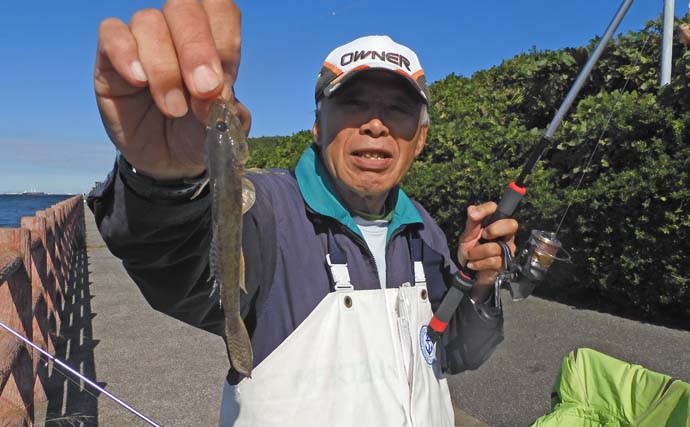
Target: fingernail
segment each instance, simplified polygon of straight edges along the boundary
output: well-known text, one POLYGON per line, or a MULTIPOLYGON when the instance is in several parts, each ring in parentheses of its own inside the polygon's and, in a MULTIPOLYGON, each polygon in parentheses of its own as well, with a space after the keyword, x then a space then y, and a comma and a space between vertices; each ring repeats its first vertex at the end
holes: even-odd
POLYGON ((182 91, 178 88, 174 88, 168 92, 165 96, 165 103, 168 109, 169 113, 175 117, 182 117, 187 114, 188 109, 184 95, 182 91))
POLYGON ((139 60, 134 60, 130 65, 130 69, 133 75, 136 79, 140 81, 145 82, 147 81, 147 77, 139 60))
POLYGON ((466 266, 468 267, 466 268, 473 269, 475 268, 475 266, 472 262, 468 262, 466 266))
POLYGON ((214 90, 218 86, 220 82, 218 76, 207 65, 201 65, 195 68, 192 75, 196 90, 201 93, 205 93, 214 90))

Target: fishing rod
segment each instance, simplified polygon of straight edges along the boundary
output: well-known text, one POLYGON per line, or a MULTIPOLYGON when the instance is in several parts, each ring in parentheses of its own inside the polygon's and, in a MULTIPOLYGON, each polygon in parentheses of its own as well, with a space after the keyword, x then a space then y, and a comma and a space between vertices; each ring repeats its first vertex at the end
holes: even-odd
MULTIPOLYGON (((552 143, 553 137, 581 89, 617 28, 632 4, 633 0, 624 0, 604 34, 578 76, 539 142, 532 151, 518 178, 509 184, 498 204, 496 212, 481 225, 485 227, 498 220, 511 217, 527 191, 526 183, 528 175, 552 143)), ((542 280, 554 260, 569 261, 570 257, 564 258, 557 257, 558 250, 564 250, 555 232, 533 230, 524 249, 518 255, 517 259, 513 261, 507 244, 502 241, 496 241, 502 248, 504 261, 507 271, 500 274, 496 280, 495 291, 496 311, 500 311, 500 299, 498 293, 503 282, 508 281, 511 286, 511 294, 514 299, 522 299, 531 293, 538 282, 542 280)), ((452 285, 448 290, 437 310, 429 323, 427 333, 433 344, 439 340, 464 297, 476 282, 475 271, 461 265, 461 270, 454 276, 452 285)))
POLYGON ((73 369, 63 362, 29 340, 16 331, 0 321, 0 327, 1 327, 25 344, 36 350, 41 354, 49 359, 54 363, 60 366, 92 387, 99 392, 104 394, 111 399, 150 425, 156 427, 164 427, 164 426, 155 422, 125 402, 73 369))

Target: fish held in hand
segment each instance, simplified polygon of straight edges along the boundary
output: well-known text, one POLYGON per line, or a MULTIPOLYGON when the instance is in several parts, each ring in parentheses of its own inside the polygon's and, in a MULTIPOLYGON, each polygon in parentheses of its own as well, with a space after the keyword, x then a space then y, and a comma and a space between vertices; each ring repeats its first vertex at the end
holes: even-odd
POLYGON ((240 290, 246 291, 244 280, 244 259, 242 253, 242 216, 255 202, 255 190, 252 183, 243 176, 249 155, 245 134, 238 118, 235 106, 229 101, 218 99, 212 103, 209 115, 206 140, 206 164, 212 198, 212 239, 210 251, 210 266, 214 281, 214 288, 220 288, 220 298, 225 316, 225 334, 227 349, 232 367, 245 376, 250 377, 253 365, 253 353, 250 339, 240 312, 240 290))

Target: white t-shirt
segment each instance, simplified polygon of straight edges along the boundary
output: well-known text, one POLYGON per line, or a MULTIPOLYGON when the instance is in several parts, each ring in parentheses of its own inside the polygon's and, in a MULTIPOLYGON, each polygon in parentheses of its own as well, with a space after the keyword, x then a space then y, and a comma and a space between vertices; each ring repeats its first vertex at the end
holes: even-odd
POLYGON ((362 233, 365 240, 374 258, 379 278, 381 289, 386 289, 386 259, 385 254, 386 248, 386 244, 389 222, 388 220, 369 220, 355 215, 353 219, 362 233))

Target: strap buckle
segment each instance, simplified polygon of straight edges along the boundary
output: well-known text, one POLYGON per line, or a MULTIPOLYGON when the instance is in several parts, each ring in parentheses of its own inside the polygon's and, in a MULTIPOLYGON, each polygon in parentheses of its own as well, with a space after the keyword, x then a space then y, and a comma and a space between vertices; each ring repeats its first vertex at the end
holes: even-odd
POLYGON ((351 291, 354 289, 350 281, 350 278, 346 262, 345 264, 332 263, 331 259, 330 254, 326 254, 326 261, 330 269, 333 280, 335 284, 334 287, 336 291, 351 291))

